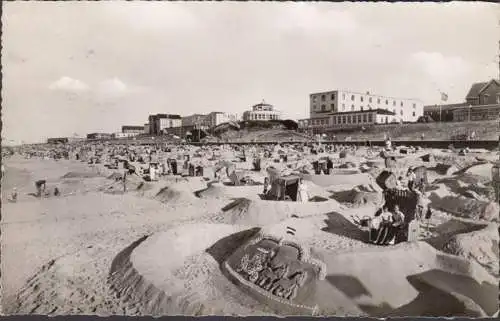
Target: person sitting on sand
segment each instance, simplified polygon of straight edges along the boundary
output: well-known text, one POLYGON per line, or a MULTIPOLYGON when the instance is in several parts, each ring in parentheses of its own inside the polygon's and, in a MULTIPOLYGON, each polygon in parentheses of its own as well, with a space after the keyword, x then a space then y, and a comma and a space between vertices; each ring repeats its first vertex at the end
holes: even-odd
POLYGON ((396 182, 396 189, 400 190, 404 190, 403 183, 403 177, 399 176, 396 182))
POLYGON ((17 202, 17 196, 18 196, 17 192, 17 188, 14 187, 10 197, 9 201, 15 203, 17 202))
POLYGON ((403 213, 400 210, 398 205, 394 205, 394 208, 392 213, 392 217, 391 222, 392 220, 392 226, 397 228, 401 227, 404 223, 405 217, 403 213))
POLYGON ((385 241, 390 230, 392 223, 392 213, 388 211, 388 210, 387 206, 383 206, 381 214, 378 217, 379 225, 378 223, 378 228, 376 234, 376 238, 374 241, 375 244, 383 244, 385 241))
POLYGON ((303 179, 301 178, 299 178, 297 196, 297 202, 308 202, 309 198, 307 185, 303 183, 303 179))
POLYGON ((59 196, 60 194, 60 192, 58 188, 56 186, 54 189, 54 196, 59 196))

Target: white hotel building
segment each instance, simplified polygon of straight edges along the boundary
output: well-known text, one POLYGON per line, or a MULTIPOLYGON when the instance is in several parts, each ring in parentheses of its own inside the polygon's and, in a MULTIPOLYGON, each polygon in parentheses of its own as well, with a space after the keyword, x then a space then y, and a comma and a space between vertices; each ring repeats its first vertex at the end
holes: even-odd
POLYGON ((407 122, 416 122, 420 116, 423 116, 423 102, 417 99, 397 98, 371 94, 368 92, 364 94, 356 92, 339 90, 316 93, 310 95, 310 118, 299 120, 299 128, 304 129, 334 129, 358 127, 375 124, 407 122))

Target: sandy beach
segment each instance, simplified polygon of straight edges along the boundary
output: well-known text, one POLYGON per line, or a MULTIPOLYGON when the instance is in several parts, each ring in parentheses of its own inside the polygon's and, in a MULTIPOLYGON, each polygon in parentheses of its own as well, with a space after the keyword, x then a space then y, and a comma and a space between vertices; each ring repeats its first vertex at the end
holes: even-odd
MULTIPOLYGON (((461 156, 448 152, 424 150, 397 158, 401 170, 423 164, 428 168, 431 179, 427 194, 435 211, 416 242, 406 242, 393 246, 381 246, 368 243, 366 232, 353 223, 353 215, 372 217, 380 205, 381 197, 367 197, 357 186, 372 186, 373 194, 382 193, 372 173, 361 174, 361 167, 371 166, 373 174, 378 166, 362 147, 352 152, 341 164, 352 163, 359 174, 303 175, 311 195, 322 199, 305 203, 264 200, 259 197, 268 165, 296 168, 297 163, 286 164, 273 162, 279 153, 264 162, 261 171, 252 171, 251 158, 245 162, 233 161, 237 154, 229 148, 224 154, 237 170, 247 171, 255 186, 231 186, 229 177, 217 183, 207 165, 204 177, 165 176, 124 193, 112 178, 114 171, 103 166, 75 160, 28 158, 16 155, 6 159, 2 190, 2 277, 4 314, 46 314, 151 315, 174 314, 204 315, 209 314, 240 315, 280 314, 250 294, 229 279, 221 265, 228 256, 255 235, 270 235, 294 239, 326 265, 326 282, 321 282, 313 296, 321 307, 319 315, 367 315, 374 316, 397 315, 442 315, 492 316, 498 305, 498 205, 490 200, 491 165, 476 158, 495 159, 496 153, 482 151, 461 156), (48 190, 57 186, 62 195, 38 198, 27 194, 35 192, 34 181, 45 178, 48 190), (446 293, 447 301, 441 307, 428 305, 438 293, 446 293), (436 170, 440 157, 457 169, 443 173, 436 170), (409 276, 434 272, 418 279, 428 285, 425 289, 414 286, 409 276), (453 288, 453 276, 467 279, 458 295, 453 288), (9 191, 16 186, 18 193, 17 203, 8 202, 9 191), (420 157, 431 152, 436 157, 434 163, 423 163, 420 157), (350 294, 361 286, 371 295, 350 294), (435 277, 442 281, 442 287, 430 288, 435 277), (283 232, 289 226, 297 231, 292 237, 283 232), (463 206, 447 198, 467 200, 463 206), (439 272, 451 276, 450 282, 440 277, 439 272), (348 281, 349 275, 359 281, 348 281)), ((187 153, 193 155, 201 151, 193 146, 187 153)), ((306 156, 303 161, 307 163, 319 156, 306 156)), ((328 156, 338 159, 338 153, 330 152, 328 156)))

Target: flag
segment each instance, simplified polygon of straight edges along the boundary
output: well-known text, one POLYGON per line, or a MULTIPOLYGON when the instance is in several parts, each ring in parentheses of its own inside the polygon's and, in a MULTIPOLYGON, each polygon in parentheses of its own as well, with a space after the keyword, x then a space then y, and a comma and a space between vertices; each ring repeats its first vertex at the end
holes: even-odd
POLYGON ((447 101, 448 99, 448 95, 445 93, 441 93, 441 100, 443 101, 447 101))

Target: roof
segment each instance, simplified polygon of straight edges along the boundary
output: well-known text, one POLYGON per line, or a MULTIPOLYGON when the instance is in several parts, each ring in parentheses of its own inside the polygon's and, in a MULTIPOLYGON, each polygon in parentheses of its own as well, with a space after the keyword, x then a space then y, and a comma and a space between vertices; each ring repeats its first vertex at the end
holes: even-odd
POLYGON ((469 99, 478 98, 481 92, 485 90, 490 84, 495 83, 500 86, 500 82, 497 79, 493 79, 487 82, 482 82, 474 83, 471 87, 465 99, 469 99))
POLYGON ((172 114, 157 114, 155 115, 150 115, 150 117, 164 118, 175 119, 181 119, 181 116, 180 115, 172 114))
POLYGON ((338 112, 337 112, 332 115, 344 115, 356 113, 365 113, 376 112, 377 114, 386 115, 396 115, 395 113, 388 110, 382 109, 372 109, 370 110, 356 111, 338 112))
POLYGON ((144 128, 144 126, 138 126, 128 125, 124 125, 123 127, 122 125, 122 130, 143 130, 144 128))

